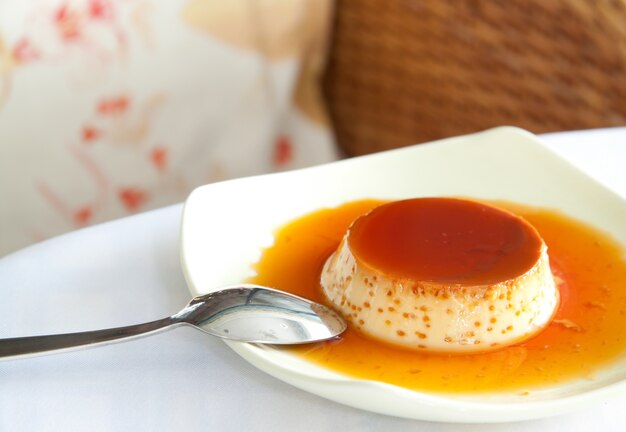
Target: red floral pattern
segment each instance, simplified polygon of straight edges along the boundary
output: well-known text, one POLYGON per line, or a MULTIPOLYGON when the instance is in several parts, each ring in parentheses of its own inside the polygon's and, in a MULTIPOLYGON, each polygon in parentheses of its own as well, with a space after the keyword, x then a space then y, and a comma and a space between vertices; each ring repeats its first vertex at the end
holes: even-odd
POLYGON ((26 63, 30 61, 37 60, 41 55, 39 51, 33 46, 29 40, 25 38, 20 38, 15 44, 13 48, 12 53, 14 57, 18 63, 26 63))
MULTIPOLYGON (((0 214, 0 254, 63 232, 151 208, 182 201, 193 188, 208 182, 331 161, 336 157, 328 129, 306 118, 295 107, 299 99, 258 97, 275 92, 282 95, 302 84, 301 65, 312 64, 304 58, 323 45, 314 31, 324 29, 327 23, 317 20, 323 13, 309 23, 309 8, 329 9, 329 0, 296 0, 284 4, 243 0, 234 10, 229 3, 210 0, 171 0, 165 3, 148 0, 46 0, 15 8, 11 16, 12 26, 4 28, 0 16, 0 143, 0 159, 13 161, 2 174, 13 181, 0 182, 0 193, 7 191, 13 206, 0 214), (260 21, 254 31, 238 34, 236 23, 248 22, 253 10, 260 17, 272 16, 272 26, 260 21), (250 69, 250 52, 256 50, 261 68, 250 69), (293 33, 287 40, 282 33, 290 29, 307 29, 293 33), (254 39, 258 36, 270 42, 267 46, 254 39)), ((21 0, 7 0, 3 13, 21 0)))
POLYGON ((163 147, 156 147, 150 151, 150 160, 151 162, 157 170, 162 171, 166 170, 168 159, 168 151, 163 147))
POLYGON ((280 135, 276 141, 275 144, 273 159, 274 164, 278 167, 284 167, 292 161, 294 151, 293 146, 291 142, 287 136, 280 135))
POLYGON ((87 225, 90 221, 93 215, 93 208, 90 206, 86 206, 77 209, 73 215, 74 222, 76 226, 82 226, 87 225))
POLYGON ((99 138, 100 134, 99 130, 93 127, 89 126, 84 126, 82 132, 82 141, 85 142, 91 142, 96 140, 99 138))
POLYGON ((133 212, 137 211, 146 201, 148 197, 147 193, 143 190, 139 188, 127 187, 128 188, 123 188, 118 191, 118 196, 123 205, 125 206, 128 211, 133 212))
POLYGON ((124 95, 115 97, 101 99, 96 108, 97 113, 105 116, 110 115, 119 115, 127 111, 129 107, 130 102, 128 97, 124 95))

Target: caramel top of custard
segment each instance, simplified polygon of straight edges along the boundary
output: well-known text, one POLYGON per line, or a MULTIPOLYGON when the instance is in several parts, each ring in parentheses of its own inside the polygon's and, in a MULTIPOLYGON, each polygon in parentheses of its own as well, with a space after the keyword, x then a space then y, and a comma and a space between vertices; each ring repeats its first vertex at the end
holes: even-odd
POLYGON ((543 241, 534 227, 520 217, 500 209, 472 201, 450 198, 419 198, 388 203, 378 207, 355 221, 350 228, 347 240, 352 254, 362 263, 390 278, 472 285, 488 285, 512 279, 525 273, 533 267, 541 255, 543 241))

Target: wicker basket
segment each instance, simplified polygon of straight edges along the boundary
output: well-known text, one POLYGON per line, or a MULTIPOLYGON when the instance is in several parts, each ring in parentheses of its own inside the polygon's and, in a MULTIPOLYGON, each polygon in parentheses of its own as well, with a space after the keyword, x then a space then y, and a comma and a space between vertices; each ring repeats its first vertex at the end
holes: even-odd
POLYGON ((527 0, 422 1, 338 0, 334 35, 324 84, 324 88, 340 146, 350 155, 364 154, 503 125, 516 125, 538 133, 550 131, 626 125, 626 0, 527 0))

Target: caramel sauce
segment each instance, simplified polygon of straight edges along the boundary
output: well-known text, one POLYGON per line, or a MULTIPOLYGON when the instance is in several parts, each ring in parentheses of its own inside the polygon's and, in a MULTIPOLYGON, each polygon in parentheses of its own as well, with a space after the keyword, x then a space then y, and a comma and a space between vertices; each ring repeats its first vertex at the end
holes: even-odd
POLYGON ((535 265, 541 254, 542 241, 535 229, 520 217, 505 211, 473 201, 448 198, 422 198, 392 202, 378 207, 366 215, 357 219, 350 229, 348 239, 349 248, 359 262, 378 272, 391 278, 479 285, 495 283, 515 278, 525 273, 535 265))
MULTIPOLYGON (((551 324, 536 336, 522 343, 488 353, 461 355, 450 355, 409 351, 370 339, 350 327, 340 340, 288 348, 291 352, 319 365, 353 377, 380 381, 415 390, 443 393, 469 393, 519 390, 522 395, 527 391, 578 378, 592 379, 595 372, 624 354, 626 347, 626 267, 623 249, 606 234, 557 212, 502 202, 493 204, 523 217, 535 227, 548 246, 551 265, 561 296, 559 308, 551 324)), ((330 254, 335 250, 353 220, 383 203, 371 200, 348 203, 337 208, 320 210, 293 221, 277 232, 274 245, 265 250, 255 267, 257 274, 253 281, 297 294, 321 302, 325 302, 319 283, 322 266, 330 254)))

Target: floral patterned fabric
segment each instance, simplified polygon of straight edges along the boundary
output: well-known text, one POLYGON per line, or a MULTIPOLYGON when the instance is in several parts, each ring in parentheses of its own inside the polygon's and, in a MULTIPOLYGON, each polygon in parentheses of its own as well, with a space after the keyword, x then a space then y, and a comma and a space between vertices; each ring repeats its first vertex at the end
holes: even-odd
POLYGON ((73 229, 181 201, 194 187, 223 179, 301 167, 330 161, 338 158, 316 82, 324 62, 332 4, 327 0, 3 0, 0 4, 0 244, 0 255, 24 246, 73 229))

